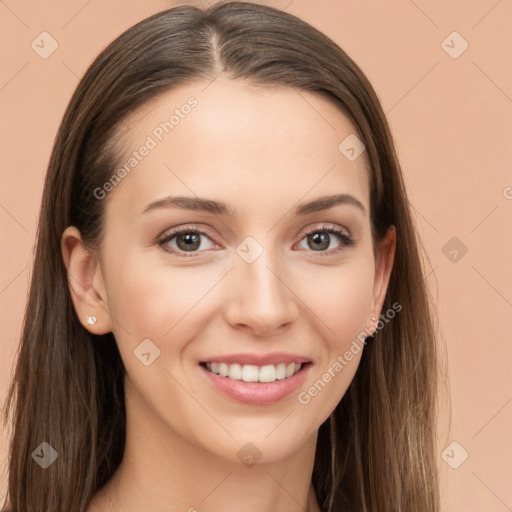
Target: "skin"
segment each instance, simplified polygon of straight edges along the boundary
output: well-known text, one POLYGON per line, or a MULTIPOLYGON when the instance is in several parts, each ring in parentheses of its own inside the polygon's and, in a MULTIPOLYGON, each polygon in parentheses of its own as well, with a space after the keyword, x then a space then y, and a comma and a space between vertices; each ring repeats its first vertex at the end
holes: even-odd
MULTIPOLYGON (((361 357, 362 350, 305 406, 296 397, 319 379, 364 329, 372 331, 380 314, 392 267, 396 243, 393 226, 374 259, 369 218, 369 187, 364 155, 351 162, 337 149, 343 138, 356 131, 346 116, 321 96, 284 87, 265 87, 221 76, 211 83, 193 83, 165 93, 132 114, 123 124, 124 162, 169 115, 193 95, 199 103, 106 197, 105 236, 99 252, 88 250, 81 244, 80 232, 71 225, 62 235, 62 251, 74 305, 83 327, 95 334, 113 332, 126 368, 127 439, 124 460, 112 479, 95 497, 88 511, 117 510, 259 512, 320 510, 311 483, 318 428, 327 419, 353 379, 361 357), (307 356, 313 362, 304 385, 288 397, 272 405, 250 405, 231 400, 209 386, 197 363, 213 355, 240 352, 263 353, 281 351, 307 356), (203 212, 164 208, 140 215, 146 204, 172 194, 225 201, 238 212, 235 218, 203 212), (195 257, 167 253, 156 239, 177 225, 207 230, 195 257), (367 208, 365 213, 348 203, 300 217, 293 212, 297 204, 335 193, 351 193, 367 208), (357 243, 347 247, 334 235, 327 234, 327 242, 319 248, 304 235, 309 228, 322 232, 324 224, 346 229, 357 243), (148 337, 160 350, 160 356, 147 367, 133 354, 137 346, 148 337), (263 253, 250 264, 235 251, 249 235, 261 245, 263 253), (252 468, 242 464, 236 454, 247 443, 255 444, 262 456, 252 468), (84 321, 91 314, 98 319, 92 327, 84 321)), ((166 244, 177 251, 185 245, 175 238, 166 244)))

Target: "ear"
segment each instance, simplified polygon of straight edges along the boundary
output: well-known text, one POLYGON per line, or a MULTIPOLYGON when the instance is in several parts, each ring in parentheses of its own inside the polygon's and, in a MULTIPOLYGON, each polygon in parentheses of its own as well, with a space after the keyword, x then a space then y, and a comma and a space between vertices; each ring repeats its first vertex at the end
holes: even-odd
POLYGON ((396 247, 396 230, 394 224, 388 228, 384 238, 380 243, 375 260, 375 273, 370 317, 371 315, 377 320, 370 320, 370 324, 375 327, 370 330, 374 331, 377 327, 378 321, 387 290, 393 265, 396 247))
POLYGON ((63 258, 67 271, 67 277, 69 290, 78 317, 83 326, 92 333, 98 335, 112 332, 110 311, 109 307, 100 263, 95 255, 84 246, 80 232, 75 226, 68 226, 61 237, 61 249, 63 258), (87 322, 88 317, 96 317, 96 322, 90 326, 87 322))

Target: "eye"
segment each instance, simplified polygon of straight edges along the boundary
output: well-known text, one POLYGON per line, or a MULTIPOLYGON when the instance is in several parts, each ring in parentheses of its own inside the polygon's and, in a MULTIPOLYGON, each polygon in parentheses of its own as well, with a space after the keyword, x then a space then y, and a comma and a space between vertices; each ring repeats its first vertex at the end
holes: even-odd
POLYGON ((339 253, 344 250, 345 247, 349 247, 354 245, 355 241, 346 230, 333 226, 324 225, 322 228, 315 228, 310 230, 305 233, 305 237, 301 241, 305 239, 306 243, 310 243, 315 248, 309 251, 311 253, 316 253, 320 252, 322 257, 326 251, 328 255, 334 255, 339 253), (332 235, 334 235, 340 243, 340 247, 327 251, 322 250, 329 247, 332 239, 332 235))
POLYGON ((199 249, 205 249, 200 237, 207 237, 209 240, 209 235, 205 232, 197 228, 185 227, 175 229, 163 237, 158 243, 165 251, 175 254, 183 255, 183 256, 188 257, 200 255, 199 249), (175 238, 175 245, 169 243, 174 241, 175 238), (187 252, 193 254, 182 254, 187 252))
MULTIPOLYGON (((181 256, 188 257, 193 257, 200 256, 203 251, 207 249, 202 242, 201 238, 204 237, 211 241, 209 234, 198 228, 189 226, 175 229, 165 235, 158 241, 158 245, 167 252, 181 256)), ((302 239, 311 244, 314 248, 308 251, 308 253, 323 256, 325 252, 328 255, 334 255, 355 244, 355 240, 351 236, 346 230, 333 226, 324 225, 322 228, 317 228, 307 231, 302 239), (324 251, 331 245, 332 235, 334 235, 340 243, 339 247, 328 251, 324 251)))

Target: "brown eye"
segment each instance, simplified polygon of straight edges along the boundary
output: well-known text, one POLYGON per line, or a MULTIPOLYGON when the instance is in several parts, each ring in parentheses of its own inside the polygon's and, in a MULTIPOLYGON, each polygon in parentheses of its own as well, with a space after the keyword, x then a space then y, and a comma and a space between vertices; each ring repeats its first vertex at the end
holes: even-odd
POLYGON ((165 251, 176 254, 191 253, 190 256, 195 256, 204 251, 199 251, 199 248, 206 249, 202 243, 202 237, 210 238, 207 233, 197 229, 185 228, 181 228, 173 231, 160 240, 159 244, 165 251))

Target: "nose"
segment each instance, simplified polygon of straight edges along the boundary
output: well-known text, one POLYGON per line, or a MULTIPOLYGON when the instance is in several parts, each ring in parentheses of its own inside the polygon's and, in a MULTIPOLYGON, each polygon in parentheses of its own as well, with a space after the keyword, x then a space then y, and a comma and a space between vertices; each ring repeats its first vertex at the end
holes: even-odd
POLYGON ((229 303, 225 311, 226 321, 235 329, 242 329, 257 337, 268 337, 274 335, 286 326, 295 322, 300 312, 297 303, 298 299, 286 278, 288 274, 274 260, 266 257, 265 251, 254 262, 248 263, 241 259, 236 262, 234 271, 231 273, 229 286, 229 303))

